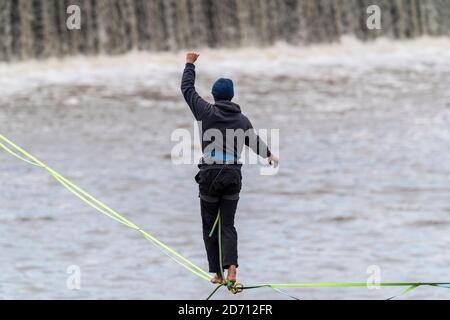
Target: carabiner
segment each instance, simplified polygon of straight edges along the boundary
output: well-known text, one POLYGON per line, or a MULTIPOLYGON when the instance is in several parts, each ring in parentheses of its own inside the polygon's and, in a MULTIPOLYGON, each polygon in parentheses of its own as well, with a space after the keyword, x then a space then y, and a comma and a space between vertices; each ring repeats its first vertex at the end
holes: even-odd
POLYGON ((232 294, 236 294, 241 293, 243 292, 244 288, 243 284, 239 283, 233 283, 233 284, 229 290, 232 294))

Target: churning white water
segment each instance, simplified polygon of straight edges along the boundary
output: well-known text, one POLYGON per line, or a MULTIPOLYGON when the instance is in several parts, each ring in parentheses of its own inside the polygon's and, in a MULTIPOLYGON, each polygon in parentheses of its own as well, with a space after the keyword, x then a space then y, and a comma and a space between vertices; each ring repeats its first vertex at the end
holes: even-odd
MULTIPOLYGON (((233 77, 236 87, 236 100, 258 128, 280 128, 281 169, 277 176, 260 176, 258 165, 244 168, 244 186, 237 216, 240 257, 239 279, 246 284, 266 282, 329 282, 366 281, 368 266, 380 266, 382 281, 449 281, 450 187, 450 39, 421 38, 410 42, 380 40, 369 45, 347 38, 340 44, 301 48, 280 44, 267 49, 203 50, 198 66, 198 89, 208 100, 211 82, 221 76, 233 77)), ((196 165, 174 166, 170 159, 172 131, 178 128, 193 129, 193 119, 178 90, 185 57, 180 53, 134 53, 117 57, 79 58, 0 65, 0 133, 11 139, 127 217, 204 268, 206 261, 202 239, 197 188, 194 181, 196 165)), ((0 152, 0 298, 75 299, 111 298, 116 299, 205 298, 213 288, 175 264, 143 238, 83 204, 44 172, 0 152), (66 288, 67 268, 72 265, 81 267, 81 291, 71 291, 66 288)), ((365 288, 287 289, 299 298, 386 298, 400 291, 399 287, 372 291, 365 288)), ((233 296, 224 291, 217 296, 226 299, 286 298, 268 289, 260 289, 233 296)), ((450 290, 424 287, 409 293, 408 298, 450 299, 450 290)))

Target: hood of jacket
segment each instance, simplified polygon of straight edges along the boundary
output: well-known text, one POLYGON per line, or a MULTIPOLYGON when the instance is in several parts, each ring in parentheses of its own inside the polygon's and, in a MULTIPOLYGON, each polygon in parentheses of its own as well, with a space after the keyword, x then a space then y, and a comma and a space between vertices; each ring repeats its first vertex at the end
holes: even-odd
POLYGON ((216 101, 215 104, 216 107, 225 112, 236 113, 241 113, 241 109, 239 105, 233 102, 224 100, 220 100, 222 101, 216 101))

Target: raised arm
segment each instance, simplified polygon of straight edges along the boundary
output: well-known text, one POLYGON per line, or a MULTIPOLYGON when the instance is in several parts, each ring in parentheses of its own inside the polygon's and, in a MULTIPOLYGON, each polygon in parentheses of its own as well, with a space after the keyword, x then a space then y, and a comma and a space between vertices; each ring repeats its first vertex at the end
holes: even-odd
POLYGON ((206 101, 196 92, 195 85, 195 79, 196 75, 195 70, 195 66, 194 64, 200 55, 196 53, 188 53, 186 57, 186 66, 184 71, 181 85, 181 89, 182 93, 194 116, 197 121, 201 121, 204 116, 211 112, 212 108, 212 105, 206 101))

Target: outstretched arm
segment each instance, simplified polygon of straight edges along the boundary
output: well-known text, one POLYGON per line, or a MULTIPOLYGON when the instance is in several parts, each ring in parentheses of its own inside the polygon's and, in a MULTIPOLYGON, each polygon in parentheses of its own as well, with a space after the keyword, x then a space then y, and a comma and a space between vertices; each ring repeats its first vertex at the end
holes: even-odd
POLYGON ((257 135, 250 120, 247 119, 248 123, 247 134, 245 141, 246 146, 252 149, 255 153, 264 158, 268 159, 269 164, 274 166, 275 168, 279 166, 279 161, 278 157, 273 154, 272 153, 265 142, 257 135))
POLYGON ((196 92, 195 85, 195 78, 196 76, 194 63, 198 60, 199 54, 195 53, 188 53, 186 57, 186 66, 183 75, 181 86, 181 90, 185 99, 191 110, 194 116, 197 121, 201 121, 205 115, 209 113, 212 109, 211 104, 206 101, 196 92))

